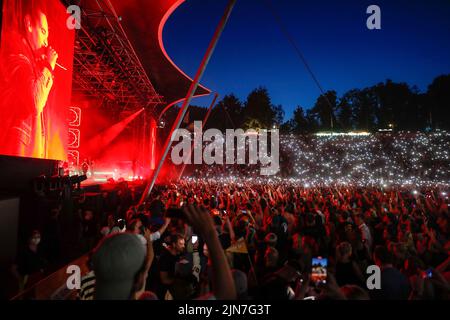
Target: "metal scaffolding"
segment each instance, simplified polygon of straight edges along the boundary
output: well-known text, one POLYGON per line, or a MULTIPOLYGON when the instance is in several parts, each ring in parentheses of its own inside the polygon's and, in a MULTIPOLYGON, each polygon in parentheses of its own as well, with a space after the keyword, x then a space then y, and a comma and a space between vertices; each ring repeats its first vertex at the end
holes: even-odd
POLYGON ((120 20, 109 0, 66 0, 67 5, 75 4, 81 7, 81 29, 76 30, 75 48, 74 50, 73 93, 83 95, 87 97, 101 97, 110 101, 120 108, 119 112, 135 110, 144 107, 153 112, 156 106, 163 103, 162 97, 157 94, 121 25, 120 20))

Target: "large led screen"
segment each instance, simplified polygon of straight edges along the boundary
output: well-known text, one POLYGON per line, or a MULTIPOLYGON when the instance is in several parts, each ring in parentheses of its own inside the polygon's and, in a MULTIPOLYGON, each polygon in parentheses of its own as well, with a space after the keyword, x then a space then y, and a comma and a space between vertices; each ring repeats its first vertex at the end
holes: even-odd
POLYGON ((15 156, 63 160, 67 159, 67 140, 68 136, 67 121, 71 95, 74 40, 74 30, 70 30, 66 23, 69 17, 63 4, 57 0, 4 0, 2 11, 2 26, 0 48, 0 154, 15 156))

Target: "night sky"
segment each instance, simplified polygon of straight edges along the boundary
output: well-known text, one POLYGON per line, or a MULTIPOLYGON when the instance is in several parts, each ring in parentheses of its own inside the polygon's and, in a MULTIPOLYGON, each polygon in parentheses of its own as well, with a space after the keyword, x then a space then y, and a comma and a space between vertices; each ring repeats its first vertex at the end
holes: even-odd
MULTIPOLYGON (((390 79, 415 85, 421 90, 425 91, 435 76, 450 72, 450 0, 421 1, 417 0, 361 1, 348 0, 344 1, 319 0, 313 1, 291 0, 270 0, 273 4, 325 90, 335 89, 340 95, 353 88, 363 88, 390 79), (381 30, 368 30, 366 26, 366 9, 372 3, 381 7, 381 30)), ((229 21, 203 77, 202 83, 222 96, 233 92, 243 101, 251 90, 259 86, 266 86, 274 104, 282 104, 286 114, 284 119, 289 119, 296 105, 311 108, 320 92, 276 22, 264 0, 238 0, 229 21)), ((166 50, 176 64, 190 76, 194 75, 228 0, 187 0, 172 15, 167 22, 163 34, 166 50)), ((207 106, 213 97, 193 99, 192 104, 207 106)))

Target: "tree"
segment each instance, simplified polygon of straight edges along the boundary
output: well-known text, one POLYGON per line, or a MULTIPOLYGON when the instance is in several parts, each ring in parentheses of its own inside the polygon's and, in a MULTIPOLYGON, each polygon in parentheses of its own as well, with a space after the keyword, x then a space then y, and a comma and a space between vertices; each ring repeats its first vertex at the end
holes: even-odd
POLYGON ((450 119, 450 74, 437 76, 433 81, 428 87, 427 96, 429 108, 429 119, 431 120, 432 128, 446 129, 450 129, 450 123, 448 119, 450 119))
POLYGON ((378 127, 385 128, 392 124, 396 128, 400 130, 414 129, 414 126, 411 126, 412 123, 417 123, 416 118, 418 114, 418 105, 414 105, 416 98, 417 92, 413 92, 407 83, 396 83, 389 79, 384 83, 380 83, 370 89, 372 93, 376 96, 377 102, 377 117, 378 127))
POLYGON ((349 130, 353 129, 353 107, 351 103, 353 99, 353 94, 354 96, 353 90, 352 90, 348 92, 341 98, 337 107, 337 118, 338 122, 344 131, 345 130, 349 130))
POLYGON ((246 124, 251 120, 256 120, 260 123, 262 127, 267 129, 271 128, 275 124, 281 124, 281 120, 284 115, 284 112, 282 112, 281 106, 274 106, 271 102, 269 94, 266 88, 260 87, 251 92, 248 96, 243 110, 243 117, 246 124))
POLYGON ((353 102, 352 100, 353 109, 354 123, 353 127, 358 130, 370 131, 376 128, 375 117, 377 106, 378 99, 374 91, 370 88, 366 88, 361 90, 353 90, 353 102))
POLYGON ((294 124, 293 119, 291 119, 285 122, 280 125, 280 133, 283 134, 289 134, 293 133, 293 128, 294 124))
POLYGON ((225 95, 222 100, 218 102, 212 111, 206 127, 209 128, 216 128, 224 132, 228 127, 233 129, 238 128, 243 124, 242 118, 243 106, 241 101, 233 94, 225 95))
POLYGON ((319 128, 319 124, 313 111, 311 110, 313 109, 308 109, 306 112, 306 119, 308 124, 309 130, 307 131, 312 132, 314 132, 318 130, 319 128))
POLYGON ((285 114, 282 106, 280 105, 276 105, 278 106, 273 106, 273 110, 275 115, 274 116, 274 121, 277 126, 280 126, 283 122, 284 116, 285 114))
POLYGON ((311 127, 306 116, 304 111, 302 107, 298 106, 297 107, 294 111, 292 121, 292 132, 296 134, 304 134, 310 132, 311 128, 311 127))
POLYGON ((328 91, 323 94, 319 96, 314 106, 311 111, 315 118, 318 122, 320 129, 325 130, 333 130, 335 126, 336 120, 334 113, 336 109, 337 101, 337 96, 336 91, 332 90, 333 91, 328 91))

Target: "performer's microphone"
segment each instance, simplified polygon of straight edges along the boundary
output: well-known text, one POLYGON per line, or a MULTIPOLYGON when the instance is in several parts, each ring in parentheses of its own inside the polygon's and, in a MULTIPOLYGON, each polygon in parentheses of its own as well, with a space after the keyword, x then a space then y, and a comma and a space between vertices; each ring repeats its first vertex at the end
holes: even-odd
POLYGON ((69 70, 67 68, 63 66, 58 63, 56 63, 56 67, 57 66, 62 69, 66 71, 69 70))
MULTIPOLYGON (((62 65, 56 62, 55 65, 63 70, 67 71, 68 69, 62 65)), ((44 60, 48 59, 47 58, 47 57, 44 53, 42 56, 43 61, 44 60)))

